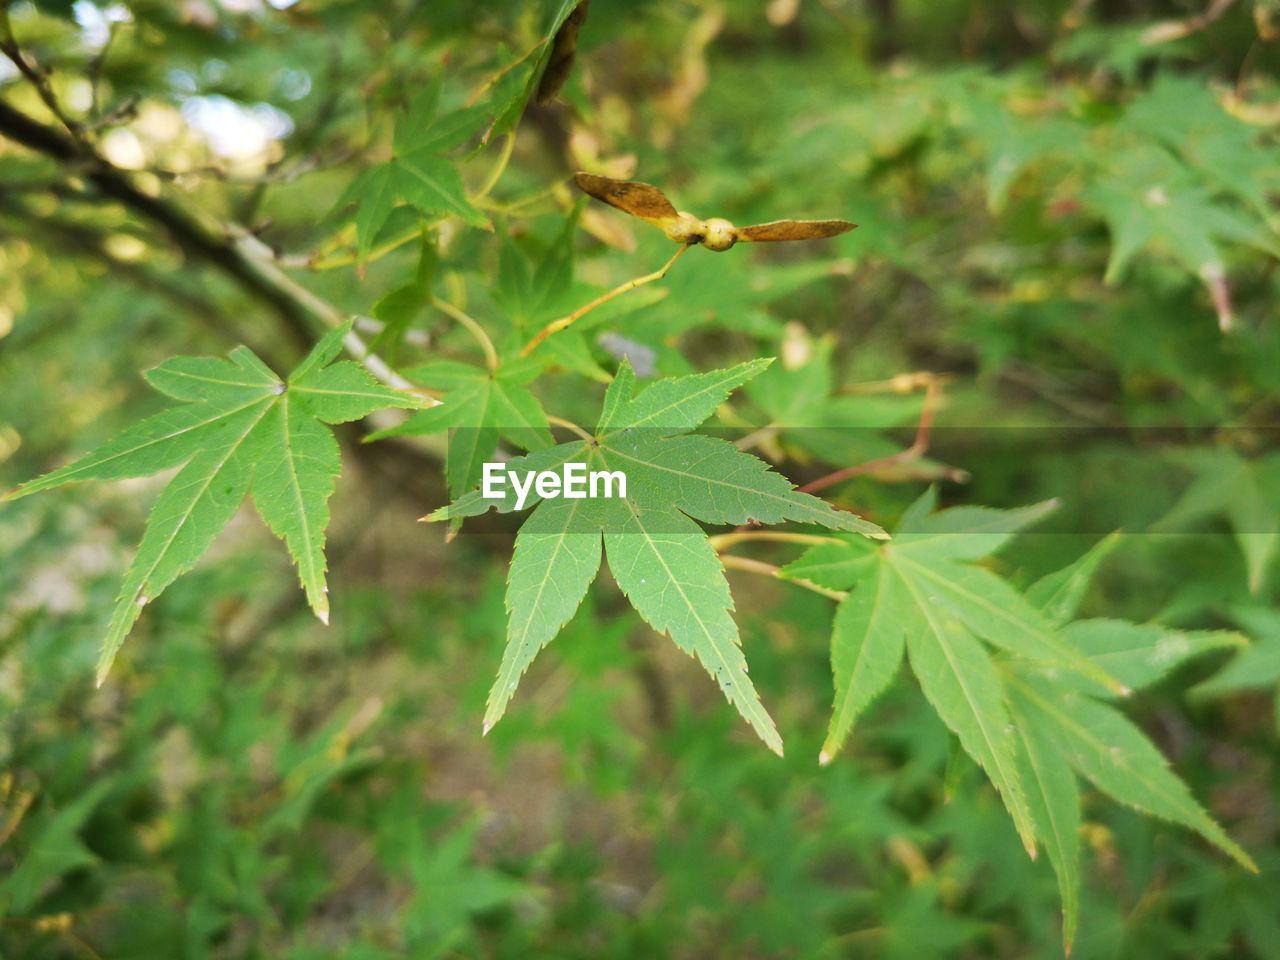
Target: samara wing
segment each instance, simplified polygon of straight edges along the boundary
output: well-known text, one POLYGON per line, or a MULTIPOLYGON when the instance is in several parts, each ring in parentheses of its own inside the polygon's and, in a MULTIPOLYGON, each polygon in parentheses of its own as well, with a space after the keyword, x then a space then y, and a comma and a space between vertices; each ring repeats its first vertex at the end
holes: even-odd
POLYGON ((650 184, 636 181, 626 181, 580 172, 574 178, 579 188, 591 196, 637 217, 656 223, 678 219, 678 212, 667 197, 656 187, 650 184))
POLYGON ((786 219, 737 228, 738 240, 746 242, 764 242, 802 240, 832 237, 856 228, 856 224, 842 219, 818 220, 796 220, 786 219))

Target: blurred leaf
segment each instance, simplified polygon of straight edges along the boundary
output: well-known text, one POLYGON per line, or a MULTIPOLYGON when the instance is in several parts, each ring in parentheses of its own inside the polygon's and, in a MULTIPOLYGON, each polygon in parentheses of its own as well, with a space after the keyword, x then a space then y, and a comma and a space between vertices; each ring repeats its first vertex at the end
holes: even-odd
POLYGON ((75 868, 94 863, 96 859, 80 840, 80 830, 113 785, 109 780, 102 780, 89 787, 73 801, 55 810, 46 804, 40 813, 33 816, 35 822, 29 830, 31 834, 28 847, 10 873, 0 884, 0 900, 7 901, 8 913, 20 915, 30 910, 47 891, 49 883, 75 868))

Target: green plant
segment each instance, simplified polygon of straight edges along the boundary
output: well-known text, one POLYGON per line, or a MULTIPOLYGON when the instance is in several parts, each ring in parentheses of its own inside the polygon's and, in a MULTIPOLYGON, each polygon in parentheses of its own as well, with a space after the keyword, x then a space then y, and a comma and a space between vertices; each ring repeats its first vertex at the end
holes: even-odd
MULTIPOLYGON (((1274 80, 1260 70, 1226 88, 1212 50, 1270 43, 1265 12, 1164 21, 1161 11, 1082 26, 1037 3, 1010 18, 949 4, 861 26, 841 4, 770 5, 771 18, 713 5, 568 3, 392 6, 382 15, 345 3, 245 14, 121 6, 4 4, 0 114, 2 309, 19 315, 0 374, 26 402, 0 419, 0 455, 31 476, 95 433, 113 438, 4 496, 9 596, 40 596, 29 571, 68 566, 77 526, 119 513, 132 529, 138 493, 22 499, 73 481, 143 478, 169 470, 113 606, 103 563, 73 580, 76 615, 15 600, 0 633, 19 670, 0 830, 19 843, 0 896, 17 950, 111 943, 119 954, 282 956, 343 956, 568 955, 563 943, 589 930, 622 956, 669 952, 679 930, 703 952, 841 956, 872 943, 885 954, 1047 951, 1045 870, 1016 855, 1044 850, 1056 876, 1065 949, 1096 957, 1146 939, 1172 956, 1192 926, 1202 955, 1267 943, 1268 844, 1231 805, 1206 810, 1222 783, 1208 747, 1182 748, 1172 773, 1166 726, 1245 746, 1211 704, 1245 688, 1273 688, 1276 455, 1271 450, 1280 342, 1266 316, 1276 285, 1274 80), (625 922, 610 917, 602 854, 572 836, 491 838, 490 807, 419 797, 414 712, 434 697, 434 734, 502 769, 530 746, 557 750, 565 776, 634 828, 656 881, 625 922), (794 250, 694 250, 649 274, 670 252, 570 190, 573 168, 630 176, 634 150, 645 176, 743 224, 786 214, 848 216, 860 230, 794 250), (162 131, 224 98, 295 125, 258 158, 212 157, 162 131), (529 475, 575 462, 627 477, 626 496, 585 500, 476 489, 494 460, 529 475), (183 918, 119 936, 79 921, 94 902, 134 917, 126 864, 138 862, 183 918), (314 635, 237 512, 246 497, 287 548, 311 612, 328 624, 330 564, 340 567, 332 630, 314 635), (739 744, 722 712, 695 710, 708 689, 633 630, 643 622, 697 661, 762 742, 785 760, 739 744), (1078 776, 1126 808, 1194 830, 1259 879, 1179 844, 1152 868, 1152 826, 1082 794, 1078 776), (1084 881, 1090 868, 1136 900, 1118 863, 1174 881, 1152 893, 1169 915, 1125 917, 1084 881), (385 929, 351 923, 327 940, 318 918, 331 897, 390 902, 385 929), (987 57, 1030 44, 1006 69, 956 65, 952 17, 964 16, 987 57), (140 416, 123 372, 138 369, 179 405, 140 416), (93 612, 110 607, 93 696, 80 687, 93 612), (82 726, 118 687, 104 747, 82 726), (367 551, 363 532, 385 508, 398 532, 367 551), (202 766, 168 786, 161 771, 188 747, 202 766), (475 530, 516 535, 505 567, 475 530), (1239 909, 1206 903, 1215 882, 1238 888, 1239 909), (905 39, 916 56, 886 60, 871 48, 905 39), (315 838, 359 848, 338 868, 315 838), (982 770, 1013 824, 1001 821, 972 768, 982 770), (220 279, 194 284, 172 250, 220 279), (96 50, 84 38, 97 15, 108 38, 96 50), (1178 692, 1199 678, 1190 722, 1178 692), (663 85, 641 63, 650 55, 674 79, 663 85), (49 732, 64 708, 82 727, 49 732), (735 897, 761 909, 733 922, 735 897), (1243 820, 1238 843, 1218 823, 1243 820)), ((1231 781, 1274 805, 1263 773, 1231 781)))

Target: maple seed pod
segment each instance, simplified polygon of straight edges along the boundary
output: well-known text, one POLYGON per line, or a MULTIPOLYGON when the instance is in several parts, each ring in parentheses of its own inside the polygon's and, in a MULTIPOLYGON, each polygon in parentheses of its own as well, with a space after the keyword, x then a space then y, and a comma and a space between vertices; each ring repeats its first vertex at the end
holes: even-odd
POLYGON ((705 222, 706 233, 703 245, 710 250, 718 252, 726 251, 734 246, 738 240, 737 228, 728 220, 721 218, 711 218, 705 222))
POLYGON ((703 242, 706 236, 708 227, 701 219, 687 212, 680 211, 677 219, 667 224, 663 228, 664 232, 668 238, 675 242, 686 245, 695 245, 703 242))

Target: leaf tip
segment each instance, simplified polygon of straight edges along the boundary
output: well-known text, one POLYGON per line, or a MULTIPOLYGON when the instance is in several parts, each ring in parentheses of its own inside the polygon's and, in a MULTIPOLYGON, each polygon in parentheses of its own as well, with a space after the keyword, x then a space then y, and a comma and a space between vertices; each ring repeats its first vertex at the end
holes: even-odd
POLYGON ((820 767, 825 767, 829 765, 834 757, 830 754, 825 748, 819 752, 818 761, 820 767))
POLYGON ((494 721, 487 719, 482 724, 482 736, 487 736, 494 726, 494 721))

